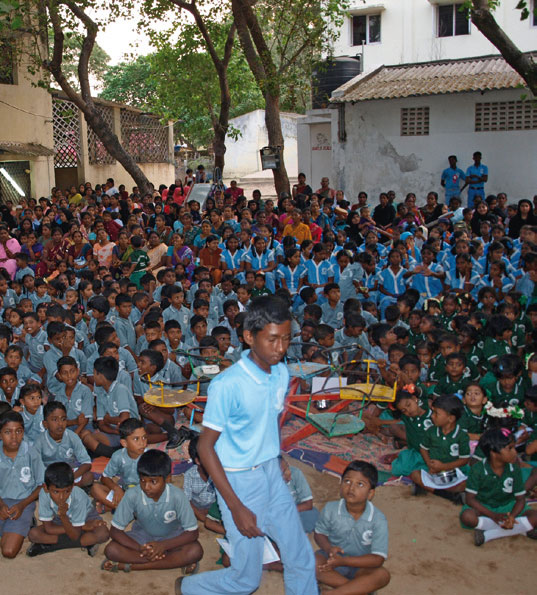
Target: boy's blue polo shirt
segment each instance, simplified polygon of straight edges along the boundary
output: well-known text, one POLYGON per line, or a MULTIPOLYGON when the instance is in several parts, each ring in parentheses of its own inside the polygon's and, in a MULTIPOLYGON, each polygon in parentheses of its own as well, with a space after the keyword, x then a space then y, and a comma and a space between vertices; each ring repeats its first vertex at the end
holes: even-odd
POLYGON ((386 559, 388 555, 388 528, 387 521, 383 513, 379 510, 369 501, 366 504, 365 510, 357 520, 347 511, 345 500, 341 499, 338 501, 328 502, 322 511, 315 527, 315 532, 326 536, 332 545, 343 549, 345 556, 361 556, 369 554, 379 555, 386 559))
POLYGON ((116 380, 112 383, 108 392, 103 394, 99 393, 96 398, 97 416, 97 420, 103 420, 107 413, 112 417, 116 417, 125 412, 129 413, 129 417, 140 419, 140 417, 137 406, 132 393, 128 388, 116 380))
POLYGON ((134 351, 136 344, 136 333, 134 327, 129 319, 125 319, 118 315, 115 320, 114 325, 117 334, 120 341, 121 347, 125 348, 128 347, 134 351))
POLYGON ((278 456, 280 451, 280 441, 278 417, 282 410, 289 381, 289 374, 285 365, 281 363, 271 367, 271 373, 267 374, 249 358, 250 350, 246 350, 239 361, 212 380, 209 386, 207 403, 204 414, 202 425, 221 433, 215 445, 215 450, 224 468, 233 469, 242 469, 258 465, 278 456))
POLYGON ((72 420, 78 417, 82 412, 87 419, 92 419, 94 402, 93 394, 89 388, 80 382, 77 382, 73 390, 71 397, 67 397, 65 389, 65 384, 61 382, 61 388, 54 394, 54 400, 62 403, 66 408, 66 415, 68 420, 72 420))
POLYGON ((164 538, 170 535, 176 535, 181 532, 195 531, 199 528, 189 501, 183 491, 173 485, 167 484, 157 503, 146 496, 139 485, 133 487, 126 491, 114 514, 112 525, 123 532, 134 518, 142 527, 145 532, 155 538, 164 538))
POLYGON ((23 407, 21 414, 23 418, 24 424, 25 439, 31 444, 33 444, 40 434, 45 431, 43 424, 43 405, 41 405, 35 414, 31 414, 23 407))
POLYGON ((127 489, 130 485, 139 485, 139 476, 137 470, 138 461, 140 457, 134 459, 130 457, 126 448, 122 448, 114 452, 103 472, 103 477, 107 477, 111 479, 117 476, 119 479, 119 483, 122 488, 127 489))
POLYGON ((39 329, 35 336, 27 333, 25 337, 25 342, 28 347, 29 356, 28 359, 30 366, 39 371, 43 366, 43 361, 45 353, 45 343, 47 340, 47 334, 43 329, 39 329))
POLYGON ((43 483, 45 468, 38 453, 27 442, 23 440, 16 455, 15 459, 11 459, 4 454, 3 449, 0 444, 0 499, 14 499, 18 500, 27 498, 37 487, 43 483))
POLYGON ((40 457, 44 465, 47 466, 56 462, 66 462, 72 467, 84 464, 90 464, 91 460, 87 451, 78 435, 70 431, 65 431, 61 441, 58 443, 51 437, 48 430, 40 435, 34 444, 34 448, 40 457))
MULTIPOLYGON (((67 501, 68 508, 67 512, 67 516, 73 527, 81 527, 85 525, 87 518, 93 507, 91 500, 88 496, 81 488, 74 486, 72 491, 67 501)), ((43 522, 49 522, 54 520, 58 515, 58 506, 43 488, 39 494, 39 520, 43 522)))

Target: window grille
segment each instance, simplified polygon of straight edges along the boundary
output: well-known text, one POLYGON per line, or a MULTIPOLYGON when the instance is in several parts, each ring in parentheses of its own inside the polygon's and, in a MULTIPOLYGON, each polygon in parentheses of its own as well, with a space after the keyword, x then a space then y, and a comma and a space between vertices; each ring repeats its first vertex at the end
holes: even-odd
POLYGON ((524 130, 530 130, 537 129, 537 107, 534 101, 510 101, 508 102, 498 102, 478 103, 475 107, 475 132, 481 132, 524 130))
POLYGON ((160 123, 157 117, 142 114, 126 109, 121 109, 120 115, 122 144, 138 163, 159 162, 168 162, 168 126, 160 123))
POLYGON ((64 168, 77 167, 80 160, 81 146, 80 132, 79 111, 75 104, 70 101, 55 97, 53 100, 53 124, 54 154, 54 164, 55 168, 64 168))
POLYGON ((8 200, 17 205, 24 198, 26 200, 32 196, 31 192, 30 171, 30 163, 27 161, 7 161, 5 162, 0 162, 0 204, 5 204, 8 200), (21 190, 24 196, 21 195, 21 190))
MULTIPOLYGON (((109 153, 95 132, 88 126, 88 149, 89 163, 94 165, 115 164, 115 159, 109 153)), ((96 106, 98 111, 103 119, 112 131, 114 130, 114 117, 113 108, 104 106, 96 106)))
POLYGON ((429 107, 418 107, 414 108, 401 108, 401 136, 418 136, 429 135, 429 107))

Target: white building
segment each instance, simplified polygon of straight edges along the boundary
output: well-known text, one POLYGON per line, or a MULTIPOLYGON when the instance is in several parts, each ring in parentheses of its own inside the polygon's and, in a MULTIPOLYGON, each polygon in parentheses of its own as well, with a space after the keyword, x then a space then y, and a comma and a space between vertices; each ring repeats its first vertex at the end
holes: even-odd
MULTIPOLYGON (((524 100, 523 80, 498 55, 497 51, 459 10, 460 5, 442 0, 391 0, 358 2, 354 0, 335 48, 335 56, 363 56, 364 72, 333 91, 330 103, 325 109, 311 110, 298 126, 298 163, 312 187, 318 187, 322 176, 329 176, 332 187, 343 188, 348 198, 355 199, 359 190, 366 190, 375 201, 380 191, 394 189, 399 198, 413 190, 421 201, 429 190, 437 190, 441 196, 440 175, 451 153, 459 156, 459 167, 464 169, 470 165, 472 152, 482 150, 484 163, 490 168, 486 192, 506 191, 512 201, 537 194, 535 151, 537 144, 537 110, 534 104, 524 100)), ((524 51, 537 50, 537 17, 522 22, 514 3, 503 2, 495 14, 497 21, 524 51)))
MULTIPOLYGON (((268 134, 265 123, 265 110, 258 109, 230 120, 230 127, 240 132, 236 140, 229 132, 226 138, 225 168, 224 173, 225 179, 239 179, 245 176, 259 172, 262 168, 259 150, 268 144, 268 134)), ((293 178, 297 176, 297 122, 302 116, 293 113, 281 112, 280 116, 283 136, 284 136, 284 155, 286 168, 289 176, 293 178)))

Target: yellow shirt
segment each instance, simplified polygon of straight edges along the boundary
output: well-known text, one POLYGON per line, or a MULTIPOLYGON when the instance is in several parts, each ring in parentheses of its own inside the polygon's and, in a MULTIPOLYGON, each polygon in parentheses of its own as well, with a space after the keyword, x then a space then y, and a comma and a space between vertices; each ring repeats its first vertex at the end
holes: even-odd
POLYGON ((301 223, 296 226, 290 225, 286 225, 283 232, 283 237, 289 236, 293 236, 297 241, 300 245, 304 240, 312 240, 311 232, 309 226, 303 223, 301 223))

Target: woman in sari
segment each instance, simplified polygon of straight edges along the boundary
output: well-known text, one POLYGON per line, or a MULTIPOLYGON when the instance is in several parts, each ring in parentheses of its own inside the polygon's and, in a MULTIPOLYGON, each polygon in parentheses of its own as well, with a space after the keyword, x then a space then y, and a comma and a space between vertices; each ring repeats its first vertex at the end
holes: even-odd
POLYGON ((166 265, 166 256, 168 249, 167 245, 161 241, 157 232, 151 231, 148 237, 148 245, 147 254, 150 260, 150 262, 147 271, 154 274, 162 267, 166 265))
POLYGON ((21 252, 22 252, 28 255, 28 265, 34 270, 36 277, 46 277, 47 269, 46 263, 42 259, 44 250, 42 244, 37 241, 36 233, 33 231, 27 234, 25 244, 21 246, 21 252))
POLYGON ((8 273, 12 279, 14 279, 17 268, 15 257, 16 253, 20 252, 21 248, 19 243, 16 239, 11 237, 8 228, 3 225, 0 228, 0 268, 4 268, 8 273))
POLYGON ((171 267, 175 268, 178 264, 182 264, 185 268, 185 270, 189 278, 191 278, 195 265, 193 251, 187 246, 185 246, 182 236, 175 232, 172 236, 172 244, 168 248, 166 256, 166 267, 171 267))
POLYGON ((74 230, 72 236, 73 244, 68 248, 67 255, 70 268, 73 268, 76 272, 87 268, 87 261, 90 257, 92 252, 91 244, 85 240, 84 236, 80 230, 74 230))
POLYGON ((121 265, 126 262, 130 262, 130 256, 134 250, 129 238, 129 234, 125 231, 121 231, 118 236, 118 240, 112 252, 112 274, 121 276, 121 265))
POLYGON ((45 248, 44 259, 46 263, 49 274, 55 270, 58 263, 65 260, 68 247, 67 241, 66 243, 63 238, 62 228, 56 227, 52 232, 52 238, 45 248))

